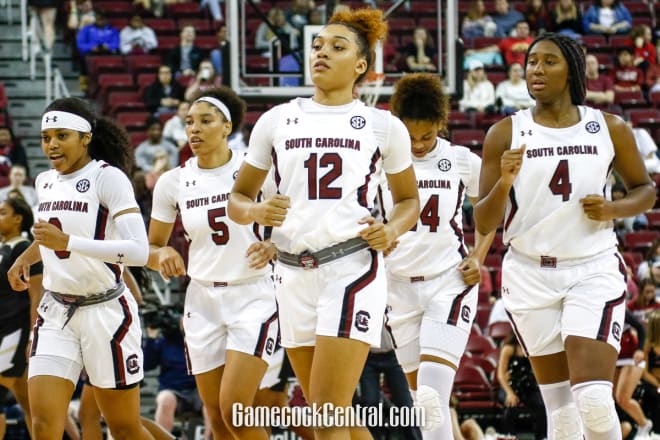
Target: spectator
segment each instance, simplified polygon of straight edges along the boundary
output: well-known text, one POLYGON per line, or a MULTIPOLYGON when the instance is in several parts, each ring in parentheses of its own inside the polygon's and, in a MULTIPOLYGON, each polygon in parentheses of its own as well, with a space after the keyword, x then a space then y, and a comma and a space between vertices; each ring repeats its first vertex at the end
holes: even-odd
POLYGON ((625 6, 617 0, 595 0, 595 2, 586 12, 583 17, 583 28, 586 33, 593 34, 602 34, 606 35, 617 34, 626 34, 631 30, 632 24, 632 16, 625 6))
POLYGON ((129 24, 120 31, 120 47, 121 53, 125 55, 130 54, 145 54, 156 48, 158 44, 157 38, 155 32, 149 27, 145 25, 141 16, 136 14, 132 16, 129 24))
POLYGON ((584 32, 583 28, 582 15, 574 0, 559 0, 550 13, 550 25, 549 30, 551 31, 565 34, 579 40, 584 32))
POLYGON ((636 67, 633 63, 633 56, 631 48, 627 47, 618 48, 617 55, 617 63, 614 69, 613 74, 614 92, 629 91, 639 91, 644 83, 644 74, 640 68, 636 67))
POLYGON ((46 53, 51 53, 55 39, 55 24, 58 6, 60 2, 56 0, 28 0, 27 2, 28 6, 36 11, 39 17, 39 18, 43 32, 43 48, 46 53))
POLYGON ((642 279, 639 283, 639 293, 637 298, 628 302, 627 305, 628 310, 634 315, 634 317, 646 325, 650 313, 659 308, 660 308, 660 304, 656 300, 656 287, 659 279, 654 277, 660 270, 660 259, 657 258, 653 260, 650 273, 651 277, 642 279))
POLYGON ((653 266, 656 261, 660 262, 660 237, 659 239, 654 240, 645 255, 644 261, 643 261, 638 265, 636 275, 637 279, 640 280, 648 278, 660 279, 660 270, 656 270, 656 272, 653 276, 651 273, 653 266))
POLYGON ((269 10, 267 17, 268 23, 262 22, 257 29, 255 36, 255 47, 264 51, 263 56, 270 56, 270 47, 271 41, 275 38, 279 38, 284 52, 289 52, 298 48, 298 39, 300 32, 286 21, 285 13, 281 8, 275 7, 269 10))
POLYGON ((194 96, 199 93, 214 88, 222 86, 222 77, 216 73, 212 63, 207 58, 199 64, 199 70, 195 77, 191 78, 185 91, 184 96, 186 100, 191 101, 194 96))
MULTIPOLYGON (((624 241, 625 234, 648 227, 648 220, 644 214, 639 214, 635 216, 625 217, 621 217, 613 219, 614 227, 616 233, 620 241, 624 241)), ((619 200, 625 197, 627 193, 625 186, 621 183, 617 182, 612 188, 611 192, 613 201, 619 200)))
POLYGON ((171 169, 170 164, 169 158, 170 156, 166 150, 162 148, 159 148, 154 151, 154 155, 153 157, 154 161, 152 167, 150 171, 145 173, 145 185, 148 190, 152 193, 156 183, 159 177, 165 172, 171 169))
POLYGON ((107 18, 103 12, 96 10, 95 15, 96 19, 94 23, 85 26, 79 31, 76 38, 77 42, 77 47, 81 56, 84 57, 89 54, 93 54, 116 53, 119 48, 119 31, 108 23, 107 18))
MULTIPOLYGON (((645 82, 649 95, 655 92, 660 91, 660 64, 651 64, 647 70, 645 76, 645 82)), ((656 60, 660 60, 660 39, 656 43, 656 60)))
POLYGON ((91 0, 71 0, 68 19, 67 20, 67 28, 75 34, 81 29, 86 26, 94 23, 96 18, 94 9, 93 8, 93 4, 91 0))
POLYGON ((501 387, 500 394, 500 399, 505 406, 502 423, 504 432, 515 433, 518 416, 520 412, 520 405, 523 404, 527 410, 532 412, 535 440, 543 440, 546 436, 546 418, 544 405, 539 388, 531 367, 529 359, 525 354, 513 331, 501 346, 497 369, 497 379, 501 387))
POLYGON ((437 67, 433 62, 434 51, 432 38, 431 37, 426 29, 422 27, 416 27, 413 32, 413 41, 404 48, 405 59, 408 72, 428 72, 437 71, 437 67))
POLYGON ((597 57, 589 53, 585 58, 587 86, 585 102, 589 105, 600 108, 604 108, 614 103, 614 94, 615 96, 613 81, 611 77, 607 75, 600 75, 599 70, 599 63, 597 57))
POLYGON ((217 47, 210 52, 210 60, 216 72, 222 79, 222 85, 230 86, 231 84, 230 76, 231 72, 230 65, 230 44, 227 38, 228 31, 227 26, 224 24, 219 26, 216 34, 218 43, 217 47))
POLYGON ((649 319, 647 325, 647 336, 644 349, 646 362, 646 368, 643 373, 642 380, 643 393, 642 404, 646 414, 648 414, 656 427, 660 426, 660 393, 657 392, 660 388, 660 311, 654 311, 649 315, 649 319))
POLYGON ((652 31, 650 27, 645 24, 634 26, 631 32, 631 38, 634 49, 634 54, 633 64, 646 72, 650 66, 656 64, 656 48, 653 43, 652 38, 652 31))
POLYGON ((0 155, 0 188, 7 187, 10 183, 10 178, 9 178, 11 171, 11 167, 12 165, 10 160, 5 156, 0 155))
POLYGON ((642 158, 645 164, 648 174, 660 174, 660 159, 657 155, 658 148, 655 141, 646 128, 634 127, 631 121, 628 122, 633 132, 636 144, 642 158))
POLYGON ((312 0, 291 0, 289 8, 286 9, 285 13, 286 21, 292 25, 301 32, 305 25, 309 24, 308 18, 311 11, 315 9, 315 2, 312 0))
POLYGON ((521 109, 531 107, 535 102, 529 93, 526 83, 523 79, 523 70, 521 64, 517 63, 510 64, 507 71, 508 79, 499 83, 496 88, 495 93, 496 99, 501 106, 501 112, 505 115, 509 115, 521 109))
POLYGON ((464 38, 486 37, 490 37, 494 36, 497 30, 497 26, 490 15, 487 14, 483 0, 473 0, 462 23, 462 34, 464 38))
POLYGON ((28 176, 29 174, 29 169, 27 155, 25 150, 22 146, 19 141, 14 135, 12 129, 8 126, 0 126, 0 156, 6 156, 13 165, 22 165, 25 169, 28 176))
POLYGON ((488 111, 493 112, 495 108, 495 93, 493 84, 488 79, 485 72, 483 64, 477 60, 472 60, 469 66, 469 70, 463 86, 463 96, 459 103, 459 109, 462 111, 480 111, 478 112, 488 111))
POLYGON ((525 64, 525 55, 528 48, 534 40, 534 38, 530 36, 530 26, 526 21, 522 20, 515 24, 515 36, 506 37, 501 40, 498 46, 499 50, 503 57, 506 65, 510 65, 514 63, 520 64, 521 66, 525 64))
POLYGON ((184 97, 184 90, 180 83, 173 79, 172 71, 170 67, 166 65, 160 65, 158 72, 158 76, 156 80, 145 89, 144 100, 149 111, 158 116, 164 113, 168 113, 176 111, 177 107, 184 97))
POLYGON ((164 149, 169 155, 170 167, 173 168, 178 165, 178 151, 176 146, 169 141, 163 138, 162 133, 162 124, 158 118, 150 117, 147 121, 147 127, 148 139, 139 144, 135 150, 135 159, 136 165, 147 173, 153 169, 154 157, 157 151, 164 149))
POLYGON ((0 200, 7 198, 10 191, 15 190, 19 192, 21 196, 33 209, 37 207, 38 203, 38 199, 34 186, 26 184, 27 173, 25 167, 20 164, 13 164, 9 173, 9 185, 0 189, 0 200))
POLYGON ((514 9, 511 9, 508 0, 495 0, 495 13, 492 17, 497 27, 496 36, 501 37, 509 36, 517 23, 526 20, 522 13, 514 9))
POLYGON ((551 21, 550 16, 546 8, 543 0, 527 0, 523 14, 528 24, 529 24, 530 32, 534 36, 543 34, 550 26, 551 21))
POLYGON ((190 108, 190 103, 184 100, 181 100, 178 105, 176 112, 171 118, 166 121, 163 130, 163 137, 176 145, 180 151, 187 143, 187 136, 185 130, 185 118, 190 108))
POLYGON ((221 4, 224 0, 201 0, 200 5, 201 8, 207 8, 211 15, 215 24, 219 24, 224 21, 224 16, 222 11, 221 4))
POLYGON ((249 141, 251 133, 254 127, 254 123, 245 122, 242 126, 240 132, 233 136, 229 137, 229 146, 231 150, 241 155, 242 156, 246 154, 248 149, 249 141))
POLYGON ((166 58, 166 64, 168 64, 176 78, 182 75, 195 75, 203 58, 206 56, 202 49, 195 45, 196 32, 194 26, 190 25, 184 25, 180 32, 180 41, 179 45, 171 49, 166 58))

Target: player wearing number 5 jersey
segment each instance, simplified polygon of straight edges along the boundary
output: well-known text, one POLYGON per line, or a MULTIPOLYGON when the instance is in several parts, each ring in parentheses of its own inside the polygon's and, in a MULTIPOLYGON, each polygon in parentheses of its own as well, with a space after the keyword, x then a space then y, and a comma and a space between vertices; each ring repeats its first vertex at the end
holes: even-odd
POLYGON ((274 247, 263 239, 261 228, 257 224, 239 225, 228 218, 226 210, 230 191, 243 158, 228 148, 227 137, 241 126, 246 105, 230 88, 208 90, 194 100, 185 118, 186 133, 194 156, 182 165, 161 175, 155 186, 149 234, 151 249, 148 266, 168 277, 186 274, 181 254, 167 245, 177 214, 180 214, 187 237, 190 242, 188 272, 191 279, 186 295, 183 322, 190 371, 194 376, 211 423, 214 438, 259 439, 267 437, 264 429, 232 426, 232 405, 237 402, 250 407, 274 353, 278 332, 275 298, 269 262, 274 253, 274 247))
POLYGON ((612 396, 612 382, 624 323, 625 265, 617 251, 612 219, 636 215, 652 207, 655 201, 655 192, 636 148, 633 134, 622 119, 581 105, 586 93, 584 55, 578 43, 562 35, 549 33, 537 38, 527 51, 525 74, 528 89, 536 101, 536 106, 496 123, 486 135, 480 185, 480 200, 475 210, 477 228, 483 233, 493 231, 503 220, 505 240, 510 246, 503 263, 502 292, 503 301, 521 346, 529 357, 546 406, 549 438, 600 440, 621 439, 621 433, 612 396), (608 181, 613 168, 629 190, 625 198, 615 201, 610 198, 608 181))
MULTIPOLYGON (((382 10, 364 10, 337 12, 314 39, 309 62, 315 89, 313 98, 299 98, 273 108, 260 118, 251 135, 248 153, 232 191, 228 214, 239 223, 257 222, 274 227, 272 239, 279 251, 275 272, 282 341, 308 402, 346 407, 350 404, 371 344, 379 344, 386 299, 386 279, 380 250, 388 249, 399 235, 412 227, 418 215, 418 197, 409 152, 409 140, 402 123, 388 112, 368 107, 353 98, 353 88, 372 67, 374 43, 385 37, 387 26, 382 20, 382 10), (387 174, 394 201, 391 220, 386 224, 371 218, 381 168, 387 174), (272 166, 279 194, 261 203, 253 201, 272 166)), ((349 439, 348 427, 317 427, 315 438, 349 439)))
POLYGON ((86 369, 97 402, 115 439, 149 439, 154 438, 141 426, 139 383, 143 379, 141 333, 136 302, 121 280, 123 264, 140 266, 146 263, 148 254, 147 236, 131 184, 125 172, 132 164, 132 150, 125 133, 111 120, 96 116, 84 101, 74 98, 62 98, 51 103, 41 117, 41 147, 53 168, 40 174, 35 181, 39 198, 38 220, 33 229, 35 241, 16 261, 9 271, 8 278, 14 289, 23 290, 29 280, 29 266, 41 260, 44 267, 43 284, 45 289, 34 330, 28 373, 28 386, 34 440, 62 438, 69 401, 82 369, 86 369))
MULTIPOLYGON (((494 231, 484 238, 477 232, 474 252, 469 253, 463 240, 462 219, 462 205, 466 196, 476 204, 481 161, 479 157, 464 147, 451 144, 436 135, 446 129, 449 98, 444 94, 439 76, 428 74, 411 74, 397 82, 390 104, 393 113, 403 121, 411 138, 413 162, 420 198, 421 212, 416 226, 401 236, 398 245, 386 258, 388 281, 388 320, 396 345, 397 358, 407 376, 410 387, 415 391, 417 404, 426 408, 427 425, 423 433, 424 439, 445 439, 453 437, 449 410, 450 395, 456 370, 464 351, 477 310, 478 286, 480 279, 480 265, 486 256, 494 231)), ((383 216, 389 217, 391 205, 389 192, 383 191, 383 216)))

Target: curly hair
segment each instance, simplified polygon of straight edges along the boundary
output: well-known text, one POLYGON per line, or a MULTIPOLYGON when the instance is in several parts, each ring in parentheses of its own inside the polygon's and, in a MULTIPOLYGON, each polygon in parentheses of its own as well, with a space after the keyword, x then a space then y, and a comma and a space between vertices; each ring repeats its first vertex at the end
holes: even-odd
MULTIPOLYGON (((104 161, 120 169, 129 176, 134 163, 134 153, 125 130, 113 120, 102 116, 97 116, 87 103, 81 99, 73 97, 56 99, 45 109, 44 114, 50 111, 62 111, 76 114, 89 122, 92 127, 92 138, 88 146, 88 152, 91 158, 104 161)), ((84 133, 79 132, 81 139, 84 133)))
POLYGON ((375 46, 378 41, 384 41, 387 37, 388 25, 383 19, 383 12, 378 9, 363 8, 355 10, 343 9, 333 14, 328 21, 328 24, 337 24, 345 26, 351 30, 356 36, 359 49, 359 55, 365 57, 367 62, 367 70, 357 78, 356 84, 360 83, 372 69, 375 58, 375 46))
MULTIPOLYGON (((216 98, 226 105, 230 112, 232 123, 232 130, 230 134, 233 134, 239 130, 243 121, 247 106, 244 100, 237 95, 232 89, 222 86, 223 87, 214 88, 201 92, 196 93, 193 97, 192 102, 204 96, 216 98)), ((214 109, 220 113, 221 113, 218 109, 214 109)))
POLYGON ((389 103, 392 113, 402 120, 409 120, 430 121, 434 123, 440 123, 443 129, 446 124, 449 112, 449 98, 444 92, 442 83, 438 75, 427 73, 407 74, 396 83, 394 92, 389 103))
POLYGON ((569 73, 568 77, 571 100, 574 105, 580 105, 584 102, 586 95, 586 75, 585 54, 580 44, 572 38, 562 34, 554 33, 545 33, 535 39, 529 47, 525 56, 525 66, 527 66, 528 57, 530 52, 537 43, 541 41, 550 41, 556 45, 560 50, 567 63, 569 69, 569 73))

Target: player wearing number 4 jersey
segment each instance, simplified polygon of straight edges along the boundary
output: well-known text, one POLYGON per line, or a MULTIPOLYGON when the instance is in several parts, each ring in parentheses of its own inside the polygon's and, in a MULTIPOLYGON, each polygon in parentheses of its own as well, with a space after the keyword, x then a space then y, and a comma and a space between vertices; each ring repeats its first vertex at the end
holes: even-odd
POLYGON ((504 220, 504 239, 510 246, 503 263, 502 297, 520 344, 530 358, 547 410, 549 439, 620 440, 621 434, 612 396, 612 383, 624 320, 626 282, 624 261, 617 252, 612 219, 636 215, 652 207, 655 201, 655 192, 636 148, 633 134, 622 119, 582 105, 586 91, 584 55, 578 43, 562 35, 549 33, 537 38, 527 50, 525 71, 528 89, 536 101, 535 107, 520 112, 495 124, 486 135, 480 185, 480 200, 475 211, 477 228, 483 233, 491 232, 504 220), (608 181, 613 168, 629 190, 625 198, 615 201, 610 198, 608 181))
MULTIPOLYGON (((353 89, 372 67, 374 43, 385 37, 387 25, 382 20, 382 10, 365 10, 337 12, 314 39, 309 62, 315 87, 314 97, 295 99, 272 109, 259 119, 250 138, 249 151, 233 188, 229 208, 230 217, 243 225, 254 221, 273 227, 272 239, 279 251, 275 271, 282 340, 308 402, 321 406, 326 403, 347 408, 350 404, 371 344, 379 344, 386 299, 386 281, 381 251, 389 248, 398 236, 412 227, 419 213, 419 203, 409 152, 410 144, 403 124, 388 112, 368 107, 353 98, 353 89), (381 169, 387 174, 394 201, 391 220, 386 225, 371 216, 381 169), (259 204, 254 200, 272 165, 279 194, 259 204)), ((332 426, 316 429, 315 438, 349 439, 349 428, 332 426)), ((355 428, 353 435, 368 435, 366 429, 355 428)))
MULTIPOLYGON (((388 280, 388 320, 396 345, 397 358, 407 376, 410 387, 414 391, 416 404, 426 408, 427 425, 422 433, 425 439, 446 439, 452 437, 449 403, 455 372, 465 349, 477 308, 480 269, 494 235, 494 230, 487 238, 476 233, 475 250, 469 253, 463 241, 462 218, 462 207, 466 194, 474 204, 477 200, 481 159, 465 147, 453 145, 436 135, 446 129, 449 98, 444 94, 439 76, 428 74, 411 74, 397 82, 390 104, 393 113, 401 119, 408 130, 412 145, 413 164, 420 196, 421 212, 417 225, 400 237, 398 246, 386 257, 388 280)), ((383 215, 388 218, 391 206, 389 194, 386 190, 383 194, 383 215)))
MULTIPOLYGON (((195 375, 196 383, 211 422, 214 438, 258 439, 267 438, 265 429, 232 426, 232 405, 237 402, 250 407, 275 350, 278 334, 276 306, 269 262, 274 254, 274 247, 263 239, 261 228, 256 224, 238 225, 227 217, 226 209, 231 188, 243 158, 228 148, 227 137, 241 126, 246 104, 231 89, 222 88, 207 91, 194 100, 184 120, 188 141, 195 156, 180 166, 163 174, 156 183, 149 232, 151 248, 149 266, 168 277, 186 274, 183 260, 177 251, 167 245, 178 212, 190 243, 188 273, 191 279, 186 295, 183 321, 190 372, 195 375)), ((272 386, 277 379, 275 374, 273 381, 262 386, 272 386)))

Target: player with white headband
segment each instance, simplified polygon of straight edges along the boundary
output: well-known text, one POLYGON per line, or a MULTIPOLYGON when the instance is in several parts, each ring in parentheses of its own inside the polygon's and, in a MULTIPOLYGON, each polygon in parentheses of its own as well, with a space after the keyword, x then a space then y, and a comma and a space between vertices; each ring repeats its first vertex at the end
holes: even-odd
POLYGON ((53 167, 35 179, 39 203, 36 223, 33 229, 35 241, 16 261, 7 274, 14 290, 23 290, 28 287, 30 266, 42 260, 45 293, 38 308, 39 315, 33 331, 33 341, 28 373, 33 439, 62 437, 69 402, 82 368, 86 369, 96 400, 115 439, 153 439, 141 425, 139 383, 143 377, 140 321, 136 302, 122 281, 123 264, 141 266, 147 262, 148 246, 146 232, 127 172, 132 163, 132 149, 123 130, 111 120, 96 116, 84 101, 74 98, 63 98, 52 102, 42 116, 41 147, 53 167))
POLYGON ((150 253, 148 266, 168 277, 189 275, 191 280, 186 293, 183 322, 190 371, 194 376, 211 423, 214 439, 266 438, 264 428, 240 428, 231 425, 232 403, 239 402, 246 406, 252 405, 258 388, 273 385, 278 378, 265 373, 276 369, 275 351, 278 334, 277 311, 269 262, 274 256, 275 248, 263 238, 264 231, 257 224, 239 225, 226 216, 229 193, 244 156, 232 152, 228 146, 228 137, 240 127, 245 111, 245 104, 230 88, 207 90, 193 102, 185 119, 186 134, 194 156, 182 165, 163 174, 156 183, 149 232, 150 253), (179 252, 167 245, 178 213, 179 212, 190 243, 188 268, 179 252))

